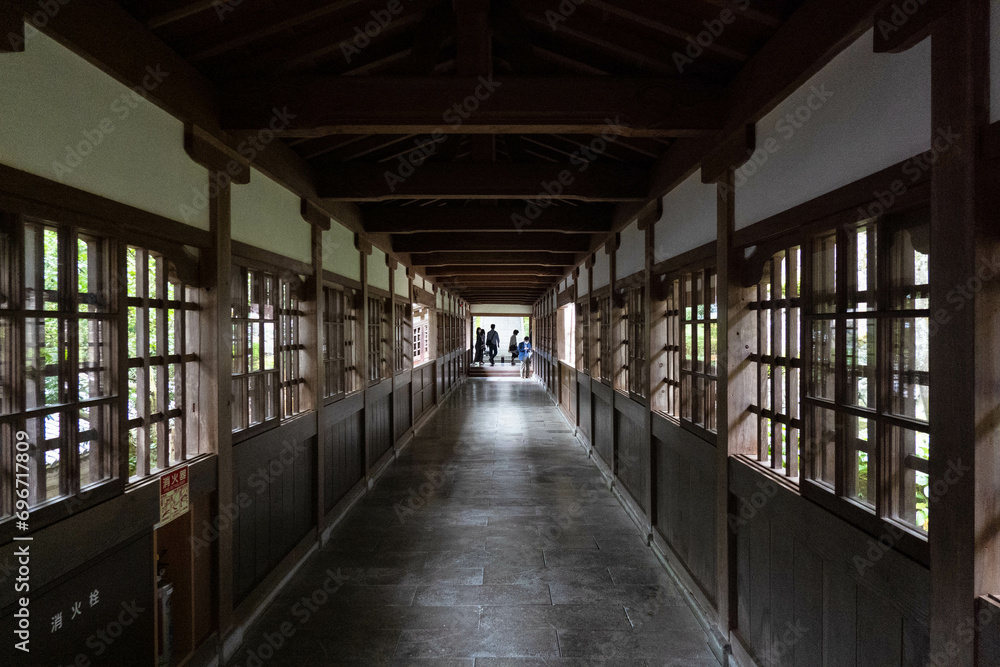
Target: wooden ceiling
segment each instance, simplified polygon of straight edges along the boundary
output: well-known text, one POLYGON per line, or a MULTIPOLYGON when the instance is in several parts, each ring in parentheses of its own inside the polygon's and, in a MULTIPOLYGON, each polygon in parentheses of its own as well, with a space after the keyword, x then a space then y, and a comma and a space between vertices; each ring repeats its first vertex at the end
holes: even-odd
POLYGON ((608 237, 618 207, 645 201, 652 172, 676 142, 714 136, 724 129, 732 82, 802 2, 798 0, 222 0, 119 0, 119 4, 222 91, 221 127, 236 134, 269 128, 314 169, 317 192, 323 199, 358 203, 367 233, 387 236, 395 253, 408 257, 418 270, 473 303, 531 303, 608 237))

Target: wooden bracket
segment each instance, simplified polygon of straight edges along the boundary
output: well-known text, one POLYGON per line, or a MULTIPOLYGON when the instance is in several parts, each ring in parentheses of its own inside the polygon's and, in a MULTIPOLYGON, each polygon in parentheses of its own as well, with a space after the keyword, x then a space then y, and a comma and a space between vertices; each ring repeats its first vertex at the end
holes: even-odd
POLYGON ((596 259, 596 255, 590 255, 585 261, 584 266, 586 269, 591 270, 595 263, 596 259))
POLYGON ((604 248, 605 253, 610 255, 617 250, 620 246, 620 233, 615 233, 606 241, 604 248))
POLYGON ((366 239, 360 234, 356 233, 355 236, 355 245, 358 250, 362 253, 371 256, 373 249, 371 242, 366 239))
POLYGON ((874 19, 874 28, 873 51, 877 53, 901 53, 911 48, 929 36, 934 23, 943 16, 946 10, 953 4, 952 0, 924 0, 920 2, 895 2, 884 5, 877 10, 874 19))
POLYGON ((385 259, 387 267, 392 271, 396 270, 398 265, 398 261, 394 258, 387 254, 386 253, 385 259))
POLYGON ((193 161, 216 174, 226 173, 233 184, 244 185, 249 184, 251 176, 249 167, 242 160, 238 159, 210 137, 207 133, 190 124, 185 124, 184 147, 186 152, 193 161))
POLYGON ((737 169, 745 164, 751 157, 756 149, 756 126, 752 123, 744 126, 742 131, 735 132, 721 145, 708 154, 702 162, 702 168, 701 175, 703 184, 714 184, 721 180, 730 169, 737 169))
POLYGON ((307 199, 301 198, 301 212, 302 218, 312 225, 324 231, 331 229, 331 220, 329 216, 310 201, 307 199))
POLYGON ((645 206, 640 212, 637 218, 637 225, 639 230, 644 231, 661 219, 663 212, 663 199, 658 197, 645 206))

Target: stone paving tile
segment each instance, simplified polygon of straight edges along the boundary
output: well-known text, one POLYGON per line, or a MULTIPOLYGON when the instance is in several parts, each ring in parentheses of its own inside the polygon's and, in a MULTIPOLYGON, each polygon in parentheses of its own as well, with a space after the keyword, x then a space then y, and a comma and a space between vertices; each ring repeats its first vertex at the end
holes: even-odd
POLYGON ((248 632, 230 666, 245 665, 252 654, 264 664, 409 667, 627 667, 653 665, 664 667, 716 667, 698 622, 607 485, 541 388, 536 383, 470 381, 439 409, 373 489, 332 532, 329 542, 307 562, 248 632), (303 606, 333 573, 340 583, 319 605, 303 606), (276 650, 266 643, 282 626, 295 630, 276 650), (510 410, 483 410, 487 405, 517 407, 510 410))

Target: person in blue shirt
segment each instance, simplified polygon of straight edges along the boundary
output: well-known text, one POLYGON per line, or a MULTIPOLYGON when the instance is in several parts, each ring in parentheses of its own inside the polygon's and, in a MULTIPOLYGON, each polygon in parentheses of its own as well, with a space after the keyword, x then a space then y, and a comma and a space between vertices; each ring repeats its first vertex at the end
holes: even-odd
POLYGON ((529 378, 531 374, 530 364, 532 355, 532 347, 530 341, 530 336, 525 336, 524 340, 518 345, 518 354, 521 364, 520 369, 521 377, 525 379, 529 378))

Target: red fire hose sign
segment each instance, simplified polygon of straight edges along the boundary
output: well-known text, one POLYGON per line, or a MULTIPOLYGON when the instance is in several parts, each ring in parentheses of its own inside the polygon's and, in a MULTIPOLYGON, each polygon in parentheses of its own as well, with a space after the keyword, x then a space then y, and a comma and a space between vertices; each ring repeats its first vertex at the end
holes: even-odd
POLYGON ((164 525, 189 511, 188 467, 186 466, 163 475, 160 479, 160 526, 164 525))

